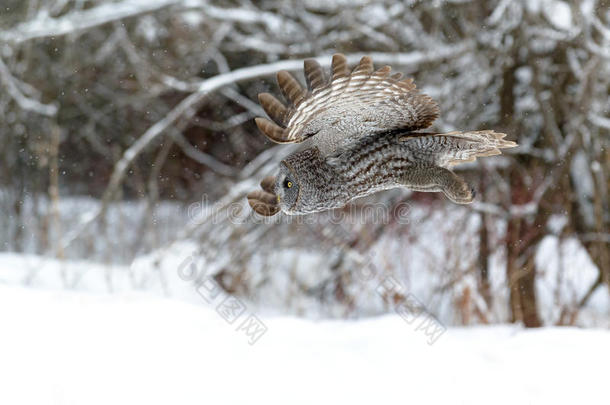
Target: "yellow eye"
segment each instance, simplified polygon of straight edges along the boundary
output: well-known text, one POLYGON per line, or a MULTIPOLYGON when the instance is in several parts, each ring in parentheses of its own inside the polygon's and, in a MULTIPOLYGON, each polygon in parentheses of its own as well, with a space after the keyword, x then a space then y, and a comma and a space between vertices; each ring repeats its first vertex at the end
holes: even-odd
POLYGON ((290 188, 292 187, 293 183, 290 181, 287 182, 287 187, 290 188))

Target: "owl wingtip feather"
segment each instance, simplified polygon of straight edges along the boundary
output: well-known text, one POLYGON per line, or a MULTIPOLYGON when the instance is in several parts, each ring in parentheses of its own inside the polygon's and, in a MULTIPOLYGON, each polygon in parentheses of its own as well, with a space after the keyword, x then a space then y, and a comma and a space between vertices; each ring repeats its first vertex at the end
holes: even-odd
POLYGON ((258 99, 260 104, 266 113, 275 123, 279 125, 283 125, 287 114, 287 110, 286 106, 269 93, 258 93, 258 99))
POLYGON ((247 194, 247 199, 250 206, 257 214, 264 216, 272 216, 279 212, 280 208, 277 202, 277 198, 274 194, 261 190, 256 190, 251 192, 247 194))
POLYGON ((298 81, 292 74, 284 70, 280 70, 277 74, 276 79, 281 92, 285 99, 291 104, 296 107, 301 103, 306 96, 306 92, 298 81))
POLYGON ((287 131, 279 126, 274 122, 266 118, 260 117, 255 118, 255 122, 260 131, 271 140, 277 143, 288 143, 293 142, 287 138, 286 133, 287 131))
POLYGON ((310 91, 314 91, 319 88, 323 87, 327 84, 325 75, 323 69, 316 59, 309 58, 304 60, 304 72, 308 88, 310 91))

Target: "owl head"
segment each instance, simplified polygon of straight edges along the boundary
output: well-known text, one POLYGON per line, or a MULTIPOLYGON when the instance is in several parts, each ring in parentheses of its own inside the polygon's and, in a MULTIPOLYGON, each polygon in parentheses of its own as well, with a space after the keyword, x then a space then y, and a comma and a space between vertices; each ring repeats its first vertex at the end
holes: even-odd
POLYGON ((280 164, 280 170, 277 176, 270 176, 265 178, 261 183, 262 190, 257 190, 249 193, 247 197, 250 205, 259 215, 268 216, 272 216, 279 212, 280 210, 289 215, 299 213, 299 209, 298 205, 300 189, 298 181, 295 173, 285 161, 280 164))
POLYGON ((293 153, 280 163, 277 176, 269 176, 261 182, 261 189, 248 194, 248 201, 253 209, 260 215, 269 216, 274 215, 281 210, 284 214, 293 215, 301 215, 321 211, 328 208, 328 204, 335 200, 335 191, 341 189, 335 186, 333 175, 334 171, 322 158, 317 148, 309 148, 293 153))
POLYGON ((299 185, 296 178, 287 165, 282 162, 280 166, 280 173, 276 176, 270 176, 264 179, 261 183, 261 190, 252 191, 247 195, 248 201, 253 210, 260 215, 267 216, 272 216, 278 213, 280 210, 289 215, 297 213, 297 204, 299 200, 299 185))

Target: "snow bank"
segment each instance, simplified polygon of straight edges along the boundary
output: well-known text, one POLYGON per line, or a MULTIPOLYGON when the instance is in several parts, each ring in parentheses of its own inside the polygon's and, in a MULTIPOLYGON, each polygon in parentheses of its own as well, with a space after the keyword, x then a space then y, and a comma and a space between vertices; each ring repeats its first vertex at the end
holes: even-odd
POLYGON ((398 400, 402 403, 581 403, 594 404, 607 402, 605 366, 610 362, 610 331, 551 328, 527 331, 511 326, 465 328, 450 328, 430 346, 426 335, 395 315, 356 321, 330 321, 318 322, 256 314, 267 329, 251 346, 249 337, 240 328, 241 318, 229 325, 213 308, 135 294, 112 296, 60 291, 41 291, 0 285, 0 382, 0 404, 244 404, 381 403, 398 400))

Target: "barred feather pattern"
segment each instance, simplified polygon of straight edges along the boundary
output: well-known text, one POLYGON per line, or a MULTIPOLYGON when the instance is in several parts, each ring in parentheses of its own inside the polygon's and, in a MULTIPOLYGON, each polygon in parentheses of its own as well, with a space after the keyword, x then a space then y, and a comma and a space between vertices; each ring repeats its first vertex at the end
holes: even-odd
POLYGON ((348 73, 346 59, 342 54, 336 54, 333 58, 331 79, 329 83, 321 66, 314 60, 306 60, 304 69, 308 90, 303 89, 291 74, 283 71, 278 73, 278 83, 281 91, 290 106, 286 107, 278 100, 266 92, 259 99, 263 107, 271 119, 257 118, 256 122, 262 132, 275 142, 282 143, 301 142, 315 135, 315 142, 322 153, 329 154, 361 137, 377 132, 396 129, 409 130, 423 129, 430 126, 439 113, 438 104, 428 96, 418 92, 412 79, 401 80, 401 74, 391 74, 391 69, 388 65, 374 71, 372 60, 364 56, 351 73, 348 73))

